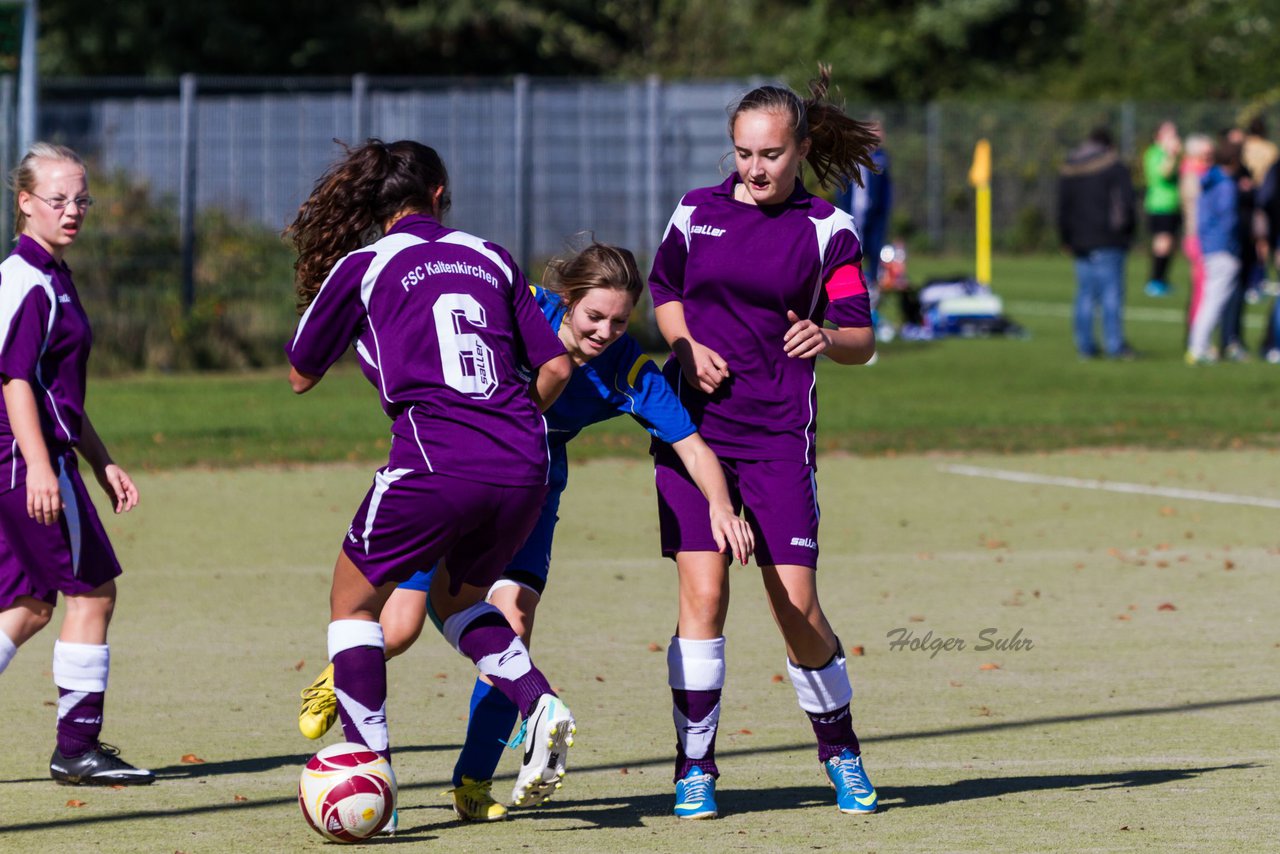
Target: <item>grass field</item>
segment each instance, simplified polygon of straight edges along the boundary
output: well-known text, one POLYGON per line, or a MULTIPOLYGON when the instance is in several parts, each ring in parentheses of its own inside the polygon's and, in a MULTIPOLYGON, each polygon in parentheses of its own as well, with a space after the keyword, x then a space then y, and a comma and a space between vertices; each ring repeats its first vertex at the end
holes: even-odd
MULTIPOLYGON (((656 555, 656 515, 643 433, 617 422, 582 437, 562 510, 551 584, 540 614, 534 654, 580 720, 567 787, 549 806, 496 826, 456 824, 443 791, 463 732, 471 666, 430 632, 391 668, 391 731, 401 789, 401 835, 372 845, 427 844, 446 851, 1228 851, 1271 850, 1280 834, 1276 732, 1280 730, 1280 589, 1274 572, 1280 549, 1280 435, 1274 401, 1280 368, 1258 363, 1195 370, 1182 365, 1178 307, 1135 297, 1129 336, 1145 357, 1134 363, 1077 363, 1069 341, 1070 268, 1060 259, 998 260, 995 284, 1032 338, 889 346, 871 369, 822 368, 822 599, 851 656, 855 720, 883 809, 866 819, 838 815, 813 754, 812 735, 796 703, 754 568, 736 569, 721 736, 720 821, 685 824, 670 817, 672 732, 664 653, 675 617, 674 569, 656 555), (966 648, 937 652, 893 647, 908 631, 916 640, 962 639, 966 648), (981 650, 984 636, 1020 646, 981 650)), ((141 484, 142 506, 107 523, 126 569, 112 637, 112 676, 104 737, 161 777, 151 789, 70 789, 47 780, 56 698, 49 674, 52 630, 29 642, 0 679, 0 852, 303 851, 325 844, 303 825, 294 794, 299 767, 317 746, 296 734, 297 693, 323 664, 328 581, 337 545, 385 447, 386 422, 362 377, 340 370, 304 399, 292 399, 282 375, 123 378, 92 383, 90 407, 101 435, 141 484)), ((966 264, 912 262, 917 278, 966 264)), ((509 781, 517 760, 510 754, 499 772, 509 781)))
MULTIPOLYGON (((1033 451, 1090 446, 1138 445, 1154 448, 1280 447, 1280 416, 1274 402, 1280 367, 1259 362, 1194 369, 1182 364, 1184 282, 1179 281, 1177 296, 1157 301, 1142 296, 1140 287, 1130 287, 1129 338, 1145 357, 1135 362, 1078 362, 1070 338, 1069 310, 1075 284, 1066 258, 997 258, 994 275, 996 289, 1006 300, 1008 313, 1031 332, 1030 340, 953 340, 929 343, 895 342, 883 347, 879 364, 863 370, 820 363, 819 440, 826 449, 876 454, 934 450, 1033 451)), ((101 381, 91 385, 90 411, 118 458, 137 467, 165 468, 177 465, 236 465, 286 460, 304 462, 384 458, 387 430, 373 389, 352 366, 334 372, 302 401, 291 399, 282 369, 258 374, 204 377, 152 376, 101 381)), ((575 442, 575 457, 644 456, 648 440, 624 418, 593 429, 575 442)), ((965 269, 969 259, 912 261, 916 279, 965 269)), ((1251 308, 1249 343, 1258 342, 1263 307, 1251 308)), ((1133 260, 1130 283, 1140 283, 1141 259, 1133 260)))
MULTIPOLYGON (((753 569, 737 569, 722 734, 721 821, 685 825, 669 817, 672 732, 663 653, 674 615, 673 569, 655 555, 650 469, 640 461, 595 462, 574 468, 551 586, 541 613, 535 654, 580 718, 567 787, 551 806, 498 826, 458 826, 441 796, 461 732, 471 676, 465 661, 432 635, 391 666, 391 720, 401 787, 401 835, 390 845, 430 841, 438 850, 744 851, 1257 851, 1277 839, 1275 733, 1280 726, 1278 592, 1274 572, 1280 542, 1273 509, 980 479, 939 470, 959 458, 930 456, 870 460, 836 455, 822 464, 824 602, 850 650, 857 724, 884 809, 872 818, 841 817, 832 806, 791 688, 753 569), (891 648, 894 629, 966 641, 967 649, 931 654, 891 648), (1032 641, 1030 649, 978 651, 985 628, 999 639, 1032 641)), ((369 478, 367 465, 152 473, 140 478, 145 501, 134 516, 110 520, 126 567, 116 628, 106 737, 161 776, 145 791, 57 788, 46 779, 55 697, 48 675, 51 633, 30 642, 3 677, 0 710, 9 737, 0 764, 0 851, 297 851, 324 844, 304 826, 292 796, 298 769, 313 746, 295 731, 296 696, 323 658, 327 578, 337 540, 369 478)), ((964 457, 966 465, 1280 498, 1274 452, 1084 452, 1016 457, 964 457)))

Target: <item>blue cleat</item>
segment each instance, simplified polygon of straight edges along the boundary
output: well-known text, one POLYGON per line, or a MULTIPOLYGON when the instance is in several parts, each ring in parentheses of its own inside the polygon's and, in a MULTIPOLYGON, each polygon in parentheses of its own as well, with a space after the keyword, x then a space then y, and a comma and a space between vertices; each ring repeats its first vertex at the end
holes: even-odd
POLYGON ((876 810, 878 797, 862 765, 861 757, 846 749, 839 755, 828 759, 823 765, 829 779, 836 791, 837 805, 841 812, 848 814, 869 814, 876 810))
POLYGON ((1144 288, 1144 292, 1148 297, 1157 298, 1161 298, 1169 295, 1171 291, 1170 285, 1162 280, 1152 280, 1147 282, 1144 288))
POLYGON ((699 766, 693 766, 683 778, 676 782, 674 814, 680 819, 714 819, 719 815, 715 799, 715 778, 711 775, 703 772, 699 766))

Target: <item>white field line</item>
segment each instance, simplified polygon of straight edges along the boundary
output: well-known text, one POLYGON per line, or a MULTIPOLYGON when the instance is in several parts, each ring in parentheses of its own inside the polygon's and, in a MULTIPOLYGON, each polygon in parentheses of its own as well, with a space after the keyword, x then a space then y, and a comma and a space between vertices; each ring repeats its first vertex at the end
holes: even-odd
MULTIPOLYGON (((1048 317, 1069 318, 1073 315, 1073 305, 1066 303, 1043 301, 1032 301, 1016 300, 1005 303, 1006 307, 1011 316, 1024 315, 1048 317)), ((1186 314, 1183 309, 1171 307, 1167 308, 1155 307, 1125 306, 1124 318, 1135 321, 1186 324, 1186 314)), ((1256 311, 1245 315, 1245 324, 1251 328, 1262 328, 1266 317, 1256 311)))
POLYGON ((963 465, 940 465, 937 470, 947 473, 973 477, 980 477, 1027 484, 1056 486, 1218 503, 1261 507, 1271 509, 1280 509, 1280 499, 1139 484, 1055 476, 963 465))

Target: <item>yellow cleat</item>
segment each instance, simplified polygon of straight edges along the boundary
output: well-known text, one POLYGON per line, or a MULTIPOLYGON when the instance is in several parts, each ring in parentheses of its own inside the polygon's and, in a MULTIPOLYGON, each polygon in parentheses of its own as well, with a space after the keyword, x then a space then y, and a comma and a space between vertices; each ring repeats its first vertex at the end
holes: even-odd
POLYGON ((298 718, 298 725, 301 732, 307 739, 318 739, 332 727, 338 716, 337 701, 334 689, 333 666, 331 662, 309 687, 301 692, 302 703, 298 718))
POLYGON ((506 807, 495 800, 491 795, 492 780, 474 780, 464 776, 461 785, 441 794, 453 796, 455 813, 461 821, 482 821, 487 822, 505 820, 508 816, 508 811, 506 807))

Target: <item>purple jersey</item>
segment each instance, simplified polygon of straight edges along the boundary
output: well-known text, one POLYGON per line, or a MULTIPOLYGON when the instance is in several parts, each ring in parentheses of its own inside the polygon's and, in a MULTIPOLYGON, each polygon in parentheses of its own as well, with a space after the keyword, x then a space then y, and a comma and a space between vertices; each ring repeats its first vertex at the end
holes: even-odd
POLYGON ((676 209, 657 252, 649 280, 655 306, 680 301, 693 339, 719 353, 728 364, 730 377, 710 396, 684 382, 674 356, 664 368, 703 437, 719 455, 728 459, 813 461, 816 414, 815 359, 789 358, 784 351, 784 336, 790 327, 788 309, 821 325, 825 318, 840 327, 870 327, 870 302, 858 268, 861 257, 860 243, 852 218, 798 185, 786 202, 765 208, 735 200, 734 189, 740 180, 736 173, 719 186, 689 191, 676 209))
POLYGON ((402 218, 382 239, 343 258, 335 265, 300 321, 287 352, 293 368, 306 375, 320 376, 353 344, 366 377, 378 389, 384 410, 393 420, 390 468, 433 472, 496 485, 538 485, 547 482, 548 455, 545 424, 517 368, 522 364, 536 367, 566 352, 532 297, 527 280, 506 251, 490 242, 446 227, 424 214, 402 218))
MULTIPOLYGON (((44 439, 52 459, 78 443, 83 422, 86 381, 86 367, 93 336, 66 263, 57 260, 35 240, 22 234, 14 251, 0 265, 0 377, 28 381, 36 397, 44 439)), ((25 483, 26 468, 11 429, 7 410, 0 398, 0 491, 7 491, 25 483)))

